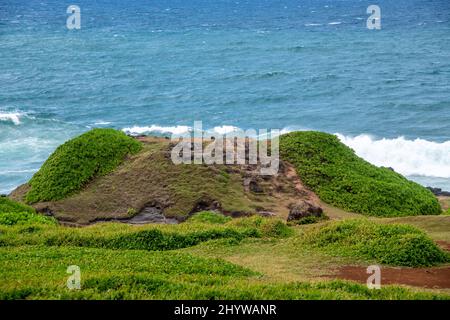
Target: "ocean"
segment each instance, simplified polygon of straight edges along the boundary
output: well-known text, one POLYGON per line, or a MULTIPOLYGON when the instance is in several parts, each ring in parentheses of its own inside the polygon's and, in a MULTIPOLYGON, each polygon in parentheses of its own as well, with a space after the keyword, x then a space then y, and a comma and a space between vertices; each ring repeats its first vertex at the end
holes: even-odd
POLYGON ((203 126, 223 133, 237 127, 243 129, 318 130, 336 134, 360 156, 376 165, 389 167, 424 185, 450 190, 450 0, 398 0, 358 1, 289 0, 229 1, 220 0, 118 1, 78 0, 74 3, 57 0, 1 0, 0 5, 0 193, 7 193, 30 178, 59 144, 94 127, 112 127, 132 133, 167 134, 188 130, 195 121, 203 121, 203 126), (373 3, 381 8, 381 30, 368 30, 366 8, 373 3), (81 29, 70 30, 66 27, 67 7, 72 4, 80 6, 81 29))

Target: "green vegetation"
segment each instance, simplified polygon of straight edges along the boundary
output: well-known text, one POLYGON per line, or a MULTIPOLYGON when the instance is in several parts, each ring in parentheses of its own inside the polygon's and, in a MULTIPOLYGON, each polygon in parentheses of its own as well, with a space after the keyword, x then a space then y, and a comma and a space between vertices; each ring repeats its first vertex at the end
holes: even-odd
POLYGON ((355 155, 353 150, 342 144, 336 136, 324 133, 312 132, 293 132, 280 137, 280 154, 282 158, 292 163, 303 182, 314 191, 324 201, 349 211, 375 216, 396 216, 441 214, 441 209, 437 200, 429 190, 409 180, 387 168, 380 168, 372 165, 355 155))
POLYGON ((328 220, 329 219, 326 215, 322 215, 320 216, 308 216, 289 222, 290 225, 299 225, 312 224, 328 220))
POLYGON ((191 217, 190 217, 188 221, 191 222, 204 223, 223 224, 230 221, 233 218, 222 215, 222 214, 210 211, 203 211, 201 212, 196 213, 191 217))
POLYGON ((311 230, 306 234, 306 241, 315 246, 324 249, 328 252, 338 255, 355 257, 368 260, 373 260, 379 263, 397 266, 407 266, 411 267, 430 266, 450 261, 449 255, 445 253, 421 230, 409 225, 395 224, 382 224, 373 222, 366 219, 351 219, 343 221, 334 222, 322 227, 311 230))
POLYGON ((16 213, 23 212, 34 213, 35 209, 31 207, 14 201, 6 197, 0 197, 0 213, 16 213))
MULTIPOLYGON (((369 290, 366 286, 345 281, 326 281, 288 280, 282 275, 279 280, 274 275, 289 272, 321 275, 320 271, 327 272, 324 266, 336 263, 331 253, 328 257, 310 241, 316 233, 322 241, 329 242, 329 233, 338 235, 340 241, 336 242, 336 246, 348 245, 341 232, 330 232, 330 226, 319 228, 313 226, 289 227, 279 219, 255 216, 230 220, 213 212, 204 212, 184 223, 176 225, 153 225, 135 226, 119 223, 102 223, 83 228, 73 228, 35 222, 27 224, 0 225, 0 267, 2 279, 0 283, 0 299, 450 299, 447 294, 412 290, 395 286, 383 286, 381 290, 369 290), (69 290, 66 286, 68 275, 65 270, 71 265, 78 265, 81 271, 81 290, 69 290), (262 255, 260 260, 253 260, 251 255, 262 255), (302 267, 305 260, 309 263, 306 269, 302 267), (288 265, 289 271, 280 267, 284 264, 288 265), (265 275, 265 270, 270 270, 270 276, 265 275)), ((358 243, 366 241, 372 244, 377 243, 359 229, 371 230, 375 227, 362 227, 362 222, 349 221, 361 227, 344 229, 346 233, 355 233, 357 237, 348 243, 352 251, 358 243)), ((379 251, 416 252, 417 246, 409 247, 406 243, 403 251, 392 248, 393 238, 385 235, 396 232, 377 228, 377 237, 385 236, 389 245, 382 249, 382 243, 377 247, 379 251)), ((414 228, 393 226, 404 235, 422 235, 414 228)), ((432 252, 426 257, 435 256, 434 247, 428 244, 419 248, 423 251, 432 252)), ((355 262, 361 259, 358 253, 355 262)), ((347 252, 337 251, 345 256, 347 252)), ((374 258, 382 259, 383 255, 374 258)))
POLYGON ((126 155, 137 153, 141 148, 141 144, 136 140, 127 136, 122 132, 111 129, 94 129, 69 141, 58 147, 29 182, 31 188, 26 197, 27 202, 32 203, 43 201, 58 200, 64 198, 77 191, 94 178, 108 173, 115 169, 124 159, 126 155))
POLYGON ((10 225, 8 226, 19 224, 19 225, 28 224, 57 224, 56 220, 52 218, 43 216, 35 213, 25 212, 15 212, 11 213, 0 213, 0 225, 10 225))
POLYGON ((283 222, 277 219, 263 219, 259 217, 237 219, 221 225, 214 223, 203 223, 193 222, 176 225, 155 225, 133 226, 120 223, 106 223, 93 225, 85 228, 63 228, 56 226, 41 229, 31 234, 22 232, 22 226, 0 229, 0 244, 11 246, 17 246, 26 244, 33 245, 56 246, 74 246, 117 249, 152 250, 173 250, 193 246, 203 242, 215 239, 231 239, 238 242, 245 238, 252 237, 258 238, 263 237, 285 237, 289 235, 289 229, 283 222))
POLYGON ((366 286, 343 281, 334 281, 314 283, 296 282, 291 283, 267 282, 259 274, 245 268, 232 264, 221 259, 203 258, 186 253, 169 251, 163 252, 151 252, 136 250, 113 250, 88 248, 27 246, 14 248, 0 248, 0 270, 2 270, 2 280, 0 284, 0 299, 450 299, 446 295, 422 292, 416 292, 403 288, 392 286, 385 286, 380 290, 369 290, 366 286), (81 272, 81 290, 70 290, 66 288, 67 275, 66 268, 74 264, 79 265, 81 272))
POLYGON ((7 225, 9 226, 19 224, 21 225, 26 224, 56 224, 56 220, 52 218, 41 216, 43 215, 36 214, 35 210, 31 207, 14 201, 6 197, 0 197, 0 225, 7 225))

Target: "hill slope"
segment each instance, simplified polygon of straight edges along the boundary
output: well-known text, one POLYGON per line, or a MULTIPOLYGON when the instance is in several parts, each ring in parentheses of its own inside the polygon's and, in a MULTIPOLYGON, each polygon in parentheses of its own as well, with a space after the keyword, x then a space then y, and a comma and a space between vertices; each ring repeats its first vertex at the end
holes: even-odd
MULTIPOLYGON (((98 176, 88 181, 77 191, 61 199, 49 201, 42 201, 32 204, 38 211, 53 215, 61 221, 68 223, 84 224, 105 220, 126 220, 135 217, 144 217, 148 222, 172 219, 183 221, 193 213, 209 209, 219 211, 230 216, 244 216, 260 212, 262 214, 276 214, 286 218, 289 212, 289 204, 306 199, 313 201, 311 192, 297 188, 299 182, 296 176, 288 177, 285 173, 275 177, 260 177, 257 166, 219 165, 190 165, 186 164, 174 165, 169 154, 172 147, 170 140, 162 138, 148 137, 138 139, 142 149, 137 153, 130 155, 112 171, 107 174, 98 176)), ((34 194, 33 180, 42 175, 40 170, 29 184, 22 185, 10 195, 13 199, 21 201, 30 198, 30 193, 34 194)), ((56 170, 64 172, 65 164, 61 162, 56 170)), ((52 165, 57 165, 56 156, 51 155, 52 165)), ((282 167, 280 171, 289 170, 294 172, 293 168, 282 167)), ((54 185, 64 183, 65 178, 54 185)))
POLYGON ((395 216, 418 215, 440 214, 442 210, 436 197, 427 189, 405 178, 401 175, 387 168, 381 168, 374 166, 355 155, 353 150, 341 143, 336 136, 320 132, 293 132, 280 137, 280 154, 283 159, 292 163, 303 182, 316 193, 324 201, 346 210, 376 216, 395 216))

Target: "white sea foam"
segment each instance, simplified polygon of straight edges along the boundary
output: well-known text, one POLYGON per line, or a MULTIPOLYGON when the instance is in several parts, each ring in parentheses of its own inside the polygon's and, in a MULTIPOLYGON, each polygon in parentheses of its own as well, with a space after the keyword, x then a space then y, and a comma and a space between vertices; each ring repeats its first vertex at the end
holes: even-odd
POLYGON ((228 125, 225 125, 221 126, 217 126, 213 128, 213 131, 221 135, 226 135, 224 134, 235 132, 241 130, 240 128, 233 126, 228 125))
POLYGON ((308 24, 303 25, 307 27, 312 26, 320 26, 323 24, 317 23, 306 23, 308 24))
POLYGON ((112 123, 108 121, 100 121, 102 120, 95 122, 94 125, 108 125, 112 123))
POLYGON ((23 114, 24 113, 16 112, 4 112, 0 111, 0 121, 6 121, 14 123, 15 125, 19 125, 21 123, 20 119, 23 114))
POLYGON ((3 175, 15 174, 28 173, 33 173, 39 170, 39 168, 36 168, 34 169, 15 170, 9 170, 0 172, 0 176, 3 175))
MULTIPOLYGON (((391 167, 396 171, 406 176, 418 176, 444 178, 446 179, 450 178, 450 141, 440 143, 421 139, 409 140, 402 137, 391 139, 382 138, 376 139, 369 135, 347 136, 337 133, 336 136, 345 144, 352 148, 358 156, 375 165, 380 166, 391 167)), ((136 126, 122 129, 124 132, 135 135, 155 132, 175 134, 182 134, 192 131, 192 127, 183 125, 173 126, 164 126, 152 125, 150 126, 136 126)), ((230 125, 224 125, 205 130, 223 135, 241 130, 240 128, 230 125)), ((293 127, 286 127, 280 130, 280 134, 285 134, 293 131, 306 130, 305 128, 293 127)), ((262 139, 266 137, 259 135, 257 138, 262 139)))
POLYGON ((327 24, 331 25, 339 25, 343 22, 336 21, 338 22, 331 22, 327 24))
POLYGON ((336 134, 340 140, 354 150, 356 154, 374 165, 381 166, 391 167, 396 171, 407 176, 424 176, 433 177, 450 178, 450 141, 440 143, 422 139, 408 140, 403 137, 399 137, 394 139, 375 139, 368 135, 360 135, 352 137, 336 134))
POLYGON ((179 125, 180 126, 164 126, 153 125, 149 126, 135 126, 127 128, 124 128, 121 130, 129 134, 136 135, 140 134, 156 132, 163 133, 182 134, 190 131, 192 127, 179 125))

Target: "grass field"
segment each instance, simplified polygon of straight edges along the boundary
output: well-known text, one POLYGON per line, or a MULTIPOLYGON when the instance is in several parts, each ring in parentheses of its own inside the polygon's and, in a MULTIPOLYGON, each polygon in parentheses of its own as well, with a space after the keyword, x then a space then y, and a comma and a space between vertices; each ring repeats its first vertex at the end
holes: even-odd
MULTIPOLYGON (((348 281, 334 280, 328 276, 338 267, 350 264, 380 263, 376 257, 370 257, 356 251, 351 254, 335 252, 317 246, 309 240, 319 230, 326 235, 328 229, 338 227, 341 222, 331 221, 319 224, 289 227, 279 219, 255 217, 229 220, 213 213, 203 213, 180 225, 156 225, 132 226, 120 223, 102 223, 82 228, 74 228, 55 225, 52 221, 36 221, 34 215, 28 214, 29 220, 22 219, 13 224, 0 225, 0 268, 1 272, 0 299, 335 299, 450 299, 450 292, 394 286, 383 286, 381 290, 369 290, 366 286, 348 281), (66 271, 69 265, 78 265, 81 271, 81 290, 70 290, 65 286, 69 275, 66 271)), ((380 226, 386 225, 362 219, 356 220, 359 225, 380 226)), ((413 228, 413 233, 418 232, 428 240, 428 236, 413 228)), ((447 218, 444 223, 450 224, 447 218)))

